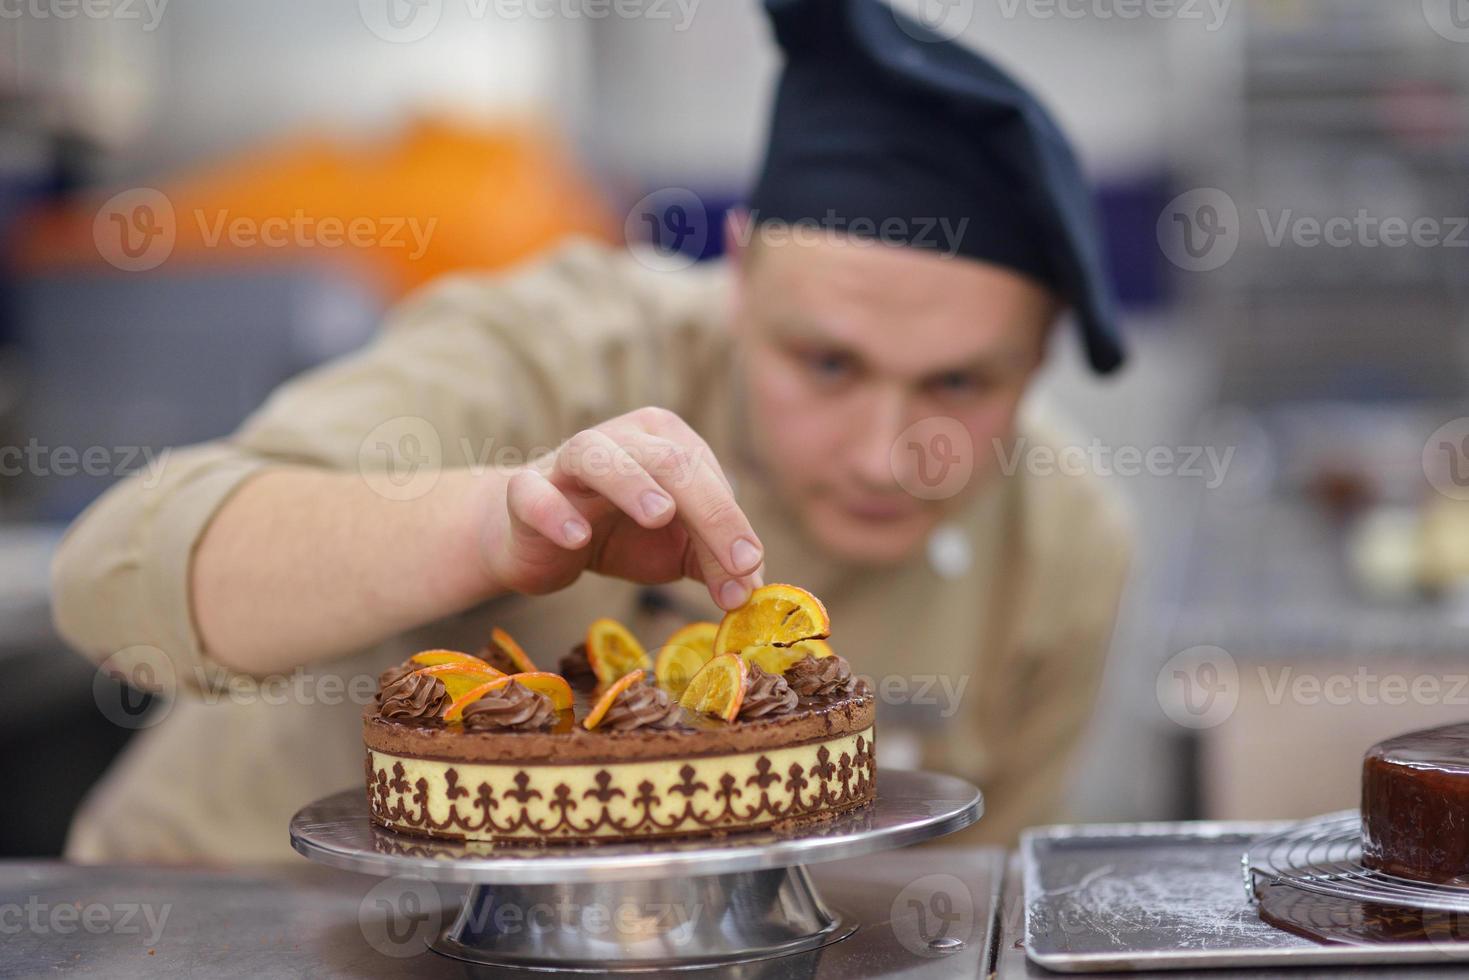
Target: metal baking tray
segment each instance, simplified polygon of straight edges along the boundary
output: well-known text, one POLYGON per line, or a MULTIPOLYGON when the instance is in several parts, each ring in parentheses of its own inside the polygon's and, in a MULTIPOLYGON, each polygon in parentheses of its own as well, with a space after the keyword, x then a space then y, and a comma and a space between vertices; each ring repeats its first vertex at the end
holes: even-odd
POLYGON ((1026 954, 1030 961, 1049 970, 1070 973, 1309 965, 1440 964, 1469 959, 1469 943, 1323 944, 1279 930, 1260 920, 1242 885, 1242 856, 1253 838, 1290 826, 1283 823, 1180 822, 1176 823, 1045 827, 1027 831, 1021 842, 1026 954))

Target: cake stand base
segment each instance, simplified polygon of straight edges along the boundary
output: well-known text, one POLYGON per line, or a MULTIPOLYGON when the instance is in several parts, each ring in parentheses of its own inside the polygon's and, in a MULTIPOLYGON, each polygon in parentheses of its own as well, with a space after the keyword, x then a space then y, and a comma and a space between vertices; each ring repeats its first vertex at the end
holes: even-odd
POLYGON ((472 886, 452 926, 428 944, 438 952, 476 965, 579 972, 662 972, 727 965, 814 950, 852 934, 858 923, 824 904, 804 866, 856 857, 936 838, 971 825, 983 814, 983 795, 965 780, 933 773, 879 771, 877 796, 871 804, 793 833, 743 832, 720 837, 572 846, 511 846, 404 836, 371 825, 363 789, 343 791, 301 809, 290 823, 292 845, 304 856, 332 867, 413 882, 463 883, 472 886))
POLYGON ((473 885, 454 924, 429 945, 439 953, 476 964, 535 970, 599 973, 618 972, 659 972, 727 965, 811 950, 846 937, 857 927, 823 903, 804 867, 797 867, 680 878, 536 885, 473 885))

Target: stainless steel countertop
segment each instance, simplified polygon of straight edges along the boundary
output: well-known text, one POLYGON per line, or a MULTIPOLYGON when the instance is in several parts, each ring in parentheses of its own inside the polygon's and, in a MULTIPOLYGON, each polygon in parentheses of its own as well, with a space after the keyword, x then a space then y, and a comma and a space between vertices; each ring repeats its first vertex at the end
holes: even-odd
MULTIPOLYGON (((116 866, 87 867, 55 862, 0 862, 0 976, 191 977, 197 976, 306 977, 464 977, 468 967, 428 951, 421 940, 456 912, 463 886, 400 882, 301 864, 241 871, 116 866), (438 896, 412 908, 400 936, 384 931, 382 909, 409 894, 438 896)), ((820 950, 760 963, 679 975, 714 980, 866 980, 878 977, 944 980, 961 977, 1038 980, 1062 977, 1029 964, 1022 944, 1024 899, 1017 859, 998 849, 926 845, 817 866, 810 869, 823 896, 862 924, 851 937, 820 950), (964 945, 947 952, 935 940, 960 940, 964 945)), ((1320 980, 1355 977, 1411 980, 1465 976, 1462 965, 1437 967, 1286 968, 1066 975, 1144 980, 1320 980)), ((513 975, 482 970, 467 975, 490 977, 513 975)))
MULTIPOLYGON (((75 866, 57 862, 0 862, 0 976, 193 977, 197 976, 306 977, 464 977, 468 968, 424 948, 423 936, 452 919, 464 886, 379 878, 313 866, 305 863, 244 872, 116 866, 75 866), (384 928, 384 904, 409 909, 395 934, 384 928), (437 895, 438 899, 407 906, 403 897, 437 895)), ((862 924, 852 936, 823 949, 760 963, 684 973, 679 976, 748 980, 856 980, 896 976, 921 980, 983 975, 1005 857, 1003 850, 923 846, 815 866, 810 869, 824 898, 862 924), (961 939, 962 947, 930 946, 940 930, 946 940, 961 939), (938 890, 946 893, 943 902, 930 901, 938 890)), ((478 971, 471 976, 510 976, 501 971, 478 971)))
POLYGON ((1002 929, 991 976, 996 980, 1058 980, 1065 977, 1098 980, 1185 980, 1192 977, 1201 980, 1346 980, 1357 977, 1366 980, 1442 980, 1449 977, 1463 977, 1467 974, 1463 964, 1446 964, 1442 966, 1393 965, 1378 967, 1352 967, 1334 966, 1319 968, 1297 966, 1117 973, 1055 973, 1033 965, 1027 959, 1023 943, 1024 929, 1024 893, 1019 855, 1012 855, 1007 869, 999 912, 1002 929))

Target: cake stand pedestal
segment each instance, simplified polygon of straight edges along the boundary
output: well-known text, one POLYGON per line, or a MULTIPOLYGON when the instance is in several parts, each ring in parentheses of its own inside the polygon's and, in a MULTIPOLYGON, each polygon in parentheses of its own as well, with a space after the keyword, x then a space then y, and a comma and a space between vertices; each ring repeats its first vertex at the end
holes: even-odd
POLYGON ((742 832, 719 838, 596 845, 513 846, 430 840, 381 830, 369 821, 364 789, 344 790, 301 809, 290 822, 291 843, 304 857, 339 869, 427 882, 465 883, 471 886, 454 923, 429 944, 437 952, 476 964, 537 970, 583 972, 659 972, 729 965, 811 950, 847 937, 857 925, 821 898, 804 866, 896 848, 948 834, 973 824, 983 814, 983 795, 965 780, 929 772, 880 771, 873 804, 824 824, 792 833, 742 832))

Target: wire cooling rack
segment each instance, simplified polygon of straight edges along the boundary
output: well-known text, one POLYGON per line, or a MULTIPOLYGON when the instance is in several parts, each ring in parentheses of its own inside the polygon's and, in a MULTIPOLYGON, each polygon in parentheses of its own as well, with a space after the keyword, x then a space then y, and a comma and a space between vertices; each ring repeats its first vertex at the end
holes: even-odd
POLYGON ((1354 809, 1310 819, 1252 841, 1243 857, 1244 886, 1250 900, 1255 902, 1257 885, 1287 884, 1309 892, 1353 901, 1427 910, 1469 913, 1469 888, 1421 882, 1390 875, 1369 868, 1362 864, 1360 814, 1354 809))

